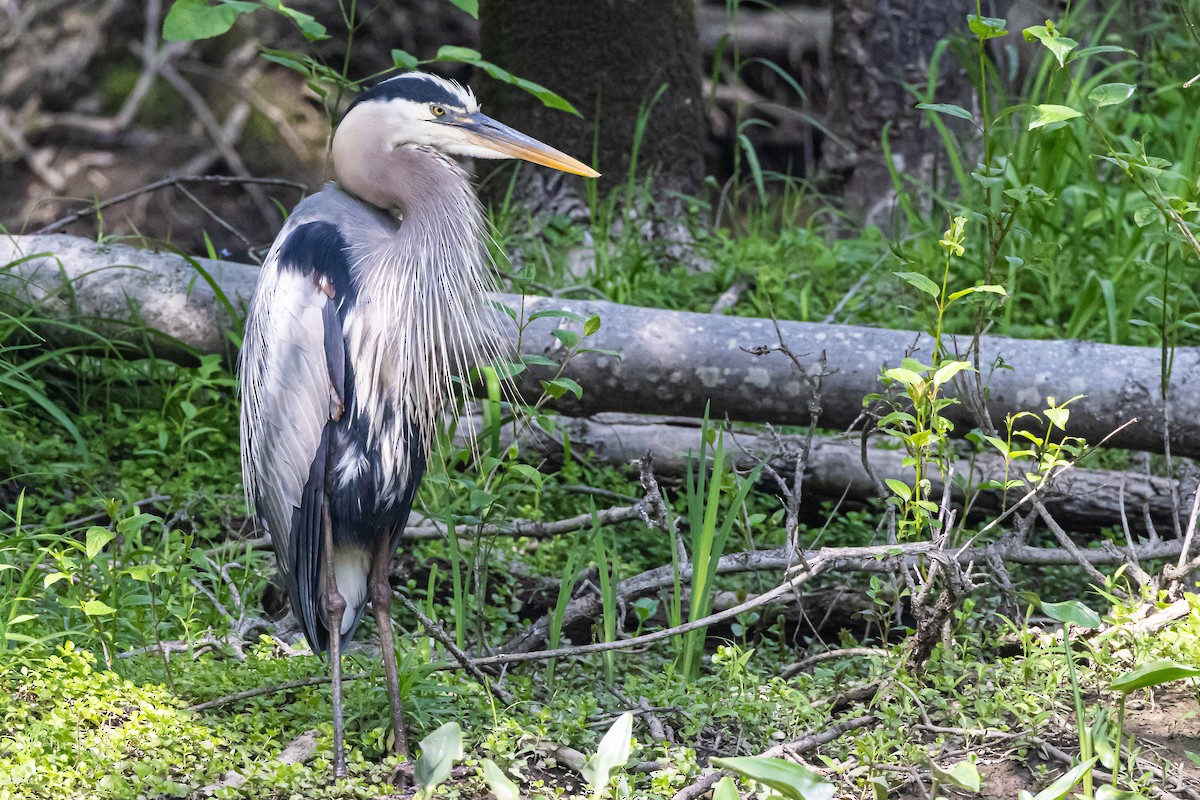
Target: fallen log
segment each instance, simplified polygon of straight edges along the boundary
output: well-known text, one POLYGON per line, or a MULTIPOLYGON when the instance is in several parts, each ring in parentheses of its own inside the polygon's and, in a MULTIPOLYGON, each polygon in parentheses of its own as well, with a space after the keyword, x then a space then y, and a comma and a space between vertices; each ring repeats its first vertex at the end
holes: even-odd
MULTIPOLYGON (((591 352, 572 359, 563 373, 586 388, 581 400, 565 397, 554 407, 576 417, 611 411, 651 414, 665 411, 699 418, 709 407, 713 417, 791 425, 809 423, 810 405, 816 405, 822 428, 845 428, 861 413, 863 395, 880 390, 880 367, 898 365, 906 354, 929 359, 931 338, 914 332, 783 321, 777 334, 772 321, 635 307, 606 302, 503 295, 498 299, 528 317, 539 310, 562 309, 602 319, 603 327, 585 342, 588 347, 618 351, 621 358, 591 352), (815 399, 810 383, 782 353, 755 356, 746 350, 778 345, 780 335, 810 378, 824 372, 821 396, 815 399)), ((188 350, 226 353, 237 326, 234 316, 253 289, 256 267, 196 259, 202 271, 175 254, 153 253, 61 235, 8 237, 0 243, 0 296, 38 304, 43 316, 90 325, 112 337, 136 332, 135 342, 146 336, 137 323, 145 323, 164 338, 151 344, 166 356, 188 350)), ((1088 396, 1073 405, 1068 432, 1095 444, 1136 417, 1105 444, 1132 449, 1162 451, 1166 412, 1159 394, 1160 350, 1074 341, 1032 341, 983 336, 980 363, 1005 365, 986 376, 987 406, 993 420, 1002 421, 1006 414, 1045 408, 1046 397, 1088 396)), ((1177 348, 1172 369, 1170 445, 1176 455, 1200 456, 1200 348, 1177 348)), ((525 349, 562 360, 569 351, 551 332, 558 324, 579 330, 582 325, 544 317, 528 325, 522 337, 525 349)), ((551 370, 533 367, 515 378, 517 390, 526 401, 538 398, 551 370)), ((945 409, 959 436, 976 426, 963 404, 945 409)), ((970 338, 948 337, 952 347, 966 349, 970 338)))
MULTIPOLYGON (((657 476, 682 477, 702 445, 699 426, 621 414, 604 414, 589 418, 564 420, 555 435, 528 429, 519 440, 525 454, 537 453, 555 463, 562 462, 565 439, 574 454, 588 453, 602 463, 621 466, 650 453, 657 476)), ((1066 529, 1089 532, 1104 527, 1121 528, 1123 514, 1133 535, 1147 534, 1146 518, 1163 534, 1174 529, 1170 479, 1131 472, 1077 467, 1061 474, 1047 486, 1041 500, 1066 529)), ((802 486, 804 498, 846 498, 859 501, 879 496, 864 465, 858 437, 816 436, 805 463, 802 486)), ((765 459, 790 485, 805 436, 781 435, 777 439, 764 431, 744 430, 727 437, 725 450, 739 470, 749 470, 765 459)), ((967 494, 986 481, 1017 477, 1032 466, 1025 460, 1006 465, 1000 453, 982 452, 971 458, 964 454, 955 460, 952 496, 955 506, 961 509, 967 494)), ((911 486, 914 471, 901 465, 905 454, 874 439, 867 447, 868 461, 880 480, 895 478, 911 486)), ((979 491, 971 511, 994 516, 1019 500, 1027 491, 1022 489, 1004 494, 995 490, 979 491)), ((937 473, 931 475, 933 497, 940 498, 945 484, 937 473)), ((1179 486, 1180 497, 1188 498, 1195 486, 1179 486)))

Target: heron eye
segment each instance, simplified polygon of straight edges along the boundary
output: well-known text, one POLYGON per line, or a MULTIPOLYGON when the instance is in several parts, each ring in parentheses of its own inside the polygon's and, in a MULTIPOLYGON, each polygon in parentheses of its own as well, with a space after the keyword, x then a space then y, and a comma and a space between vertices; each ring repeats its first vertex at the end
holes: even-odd
POLYGON ((445 110, 442 106, 436 105, 431 106, 431 111, 435 117, 440 117, 445 115, 445 110))

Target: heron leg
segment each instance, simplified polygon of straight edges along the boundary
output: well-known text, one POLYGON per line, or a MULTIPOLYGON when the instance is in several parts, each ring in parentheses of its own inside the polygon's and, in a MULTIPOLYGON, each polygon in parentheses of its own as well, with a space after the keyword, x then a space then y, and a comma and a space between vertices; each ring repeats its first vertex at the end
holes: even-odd
POLYGON ((345 777, 347 773, 345 757, 342 694, 341 648, 341 625, 347 605, 336 584, 333 554, 333 532, 328 497, 323 502, 323 526, 326 584, 324 600, 329 632, 329 656, 331 668, 332 707, 334 735, 334 777, 345 777))
POLYGON ((377 623, 393 727, 395 752, 408 758, 408 750, 406 733, 392 630, 391 608, 392 592, 388 576, 392 552, 392 536, 381 537, 373 559, 369 583, 372 607, 377 623))

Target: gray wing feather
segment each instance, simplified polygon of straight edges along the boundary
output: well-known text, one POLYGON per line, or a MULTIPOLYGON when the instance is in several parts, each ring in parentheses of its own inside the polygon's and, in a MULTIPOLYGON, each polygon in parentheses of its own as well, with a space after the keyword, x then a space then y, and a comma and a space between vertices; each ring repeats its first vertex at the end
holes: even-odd
POLYGON ((337 387, 344 367, 344 346, 332 300, 310 275, 281 267, 278 256, 286 237, 282 235, 266 262, 248 315, 241 362, 243 463, 243 477, 248 504, 271 536, 279 566, 296 611, 314 648, 313 634, 318 631, 318 570, 320 561, 327 423, 341 411, 337 387))

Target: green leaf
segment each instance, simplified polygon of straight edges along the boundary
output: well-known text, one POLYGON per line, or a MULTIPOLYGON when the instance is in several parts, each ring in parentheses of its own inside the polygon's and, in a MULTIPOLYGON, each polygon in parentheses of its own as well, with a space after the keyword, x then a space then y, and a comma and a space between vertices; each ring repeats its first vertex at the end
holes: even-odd
POLYGON ((47 588, 60 581, 65 579, 69 580, 71 576, 66 573, 61 571, 57 571, 45 575, 43 579, 43 589, 47 588))
POLYGON ((457 722, 447 722, 420 741, 421 754, 417 759, 414 766, 414 776, 418 785, 426 789, 430 789, 444 782, 450 775, 453 763, 463 757, 462 732, 457 722))
POLYGON ((921 103, 916 105, 917 109, 933 111, 939 113, 967 120, 973 122, 974 118, 971 112, 960 106, 951 104, 939 103, 921 103))
POLYGON ((526 353, 521 355, 521 360, 525 365, 530 366, 558 367, 559 363, 552 359, 538 354, 526 353))
POLYGON ((128 536, 132 535, 140 531, 147 523, 154 522, 160 522, 161 518, 155 515, 144 513, 139 513, 121 520, 117 524, 117 529, 120 534, 128 536))
POLYGON ((1039 602, 1040 609, 1048 616, 1059 622, 1073 624, 1084 629, 1093 629, 1100 626, 1101 620, 1097 613, 1078 600, 1070 600, 1059 603, 1039 602))
POLYGON ((85 551, 86 555, 89 560, 93 559, 98 555, 105 545, 114 539, 116 534, 109 529, 97 526, 93 526, 87 529, 85 537, 85 551))
POLYGON ((580 336, 577 332, 569 329, 561 328, 556 328, 550 332, 556 338, 567 348, 573 348, 579 343, 580 336))
POLYGON ((966 791, 978 793, 981 788, 981 779, 978 771, 974 764, 968 761, 961 762, 949 769, 943 769, 930 760, 931 773, 940 783, 949 784, 966 791))
POLYGON ((913 387, 923 383, 924 380, 922 376, 910 369, 901 367, 887 369, 884 373, 886 377, 901 384, 906 387, 913 387))
POLYGON ((486 508, 492 503, 500 497, 480 489, 473 489, 470 493, 469 499, 471 511, 481 511, 486 508))
POLYGON ((230 30, 239 15, 255 11, 259 7, 257 3, 226 0, 216 5, 210 5, 208 0, 176 0, 163 22, 163 39, 170 41, 191 41, 216 37, 230 30))
POLYGON ((1074 40, 1060 35, 1053 28, 1052 22, 1044 26, 1033 26, 1023 30, 1023 35, 1027 42, 1036 38, 1053 54, 1061 67, 1065 66, 1066 61, 1070 51, 1077 47, 1078 43, 1074 40))
POLYGON ((93 599, 87 601, 82 604, 82 610, 86 616, 103 616, 116 613, 116 609, 97 599, 93 599))
POLYGON ((972 369, 970 363, 965 361, 953 361, 945 364, 936 371, 933 376, 932 381, 935 387, 943 385, 949 381, 959 372, 972 369))
POLYGON ((470 15, 473 19, 478 19, 478 0, 450 0, 450 2, 461 10, 470 15))
POLYGON ((812 771, 798 764, 775 758, 754 756, 750 757, 711 758, 712 765, 731 771, 769 787, 790 800, 831 800, 834 795, 834 786, 812 771))
POLYGON ((589 757, 581 767, 580 772, 594 791, 599 792, 607 788, 615 772, 626 764, 631 754, 632 722, 633 716, 631 712, 625 712, 617 719, 606 733, 599 744, 596 753, 589 757))
POLYGON ((1047 126, 1049 131, 1062 126, 1068 120, 1082 116, 1081 112, 1067 106, 1050 104, 1039 104, 1034 107, 1034 115, 1028 126, 1029 131, 1047 126))
POLYGON ((1132 671, 1113 679, 1112 688, 1125 693, 1186 678, 1200 676, 1200 668, 1182 665, 1169 660, 1158 660, 1141 665, 1132 671))
POLYGON ((712 795, 712 800, 740 800, 740 796, 737 790, 735 783, 731 777, 725 775, 717 784, 714 788, 712 795))
POLYGON ((597 315, 594 314, 587 319, 584 324, 584 336, 589 337, 595 334, 601 328, 601 318, 597 315))
POLYGON ((899 479, 891 478, 886 478, 885 482, 890 489, 899 497, 906 502, 910 500, 912 495, 912 489, 905 483, 899 479))
POLYGON ((489 789, 497 800, 520 800, 520 792, 518 787, 491 759, 485 759, 482 764, 482 776, 489 789))
POLYGON ((936 283, 926 276, 920 273, 912 272, 895 272, 894 274, 902 279, 907 283, 917 289, 936 298, 940 295, 940 288, 936 283))
POLYGON ((316 20, 313 16, 286 6, 279 0, 259 0, 263 5, 279 13, 295 24, 305 39, 311 42, 322 41, 329 38, 325 26, 316 20))
POLYGON ((1031 800, 1061 800, 1075 787, 1085 774, 1089 772, 1097 761, 1097 757, 1092 757, 1073 768, 1036 795, 1031 800))
POLYGON ((1124 83, 1107 83, 1097 87, 1088 94, 1088 100, 1100 108, 1108 106, 1122 104, 1131 97, 1136 89, 1135 85, 1124 83))
POLYGON ((986 284, 971 287, 951 293, 948 297, 948 300, 953 301, 972 294, 979 293, 989 293, 1007 297, 1007 293, 1004 287, 1000 285, 986 284))
POLYGON ((1006 21, 1002 19, 976 15, 972 14, 967 16, 969 29, 979 40, 986 40, 1007 35, 1006 21))
MULTIPOLYGON (((399 49, 392 49, 391 54, 394 69, 411 70, 416 69, 419 65, 419 59, 406 51, 399 49)), ((505 306, 503 307, 512 313, 512 310, 505 306)))
POLYGON ((527 322, 531 322, 545 318, 556 318, 567 319, 576 322, 584 323, 584 317, 576 312, 563 309, 545 309, 533 313, 527 318, 527 322))
POLYGON ((443 45, 439 49, 434 57, 433 61, 438 62, 445 61, 475 64, 481 60, 482 56, 479 51, 469 48, 459 46, 447 45, 443 45))
POLYGON ((542 385, 545 391, 551 398, 556 399, 560 398, 565 395, 568 391, 572 393, 577 400, 581 399, 583 391, 582 387, 575 380, 564 377, 559 377, 549 381, 542 381, 542 385))

